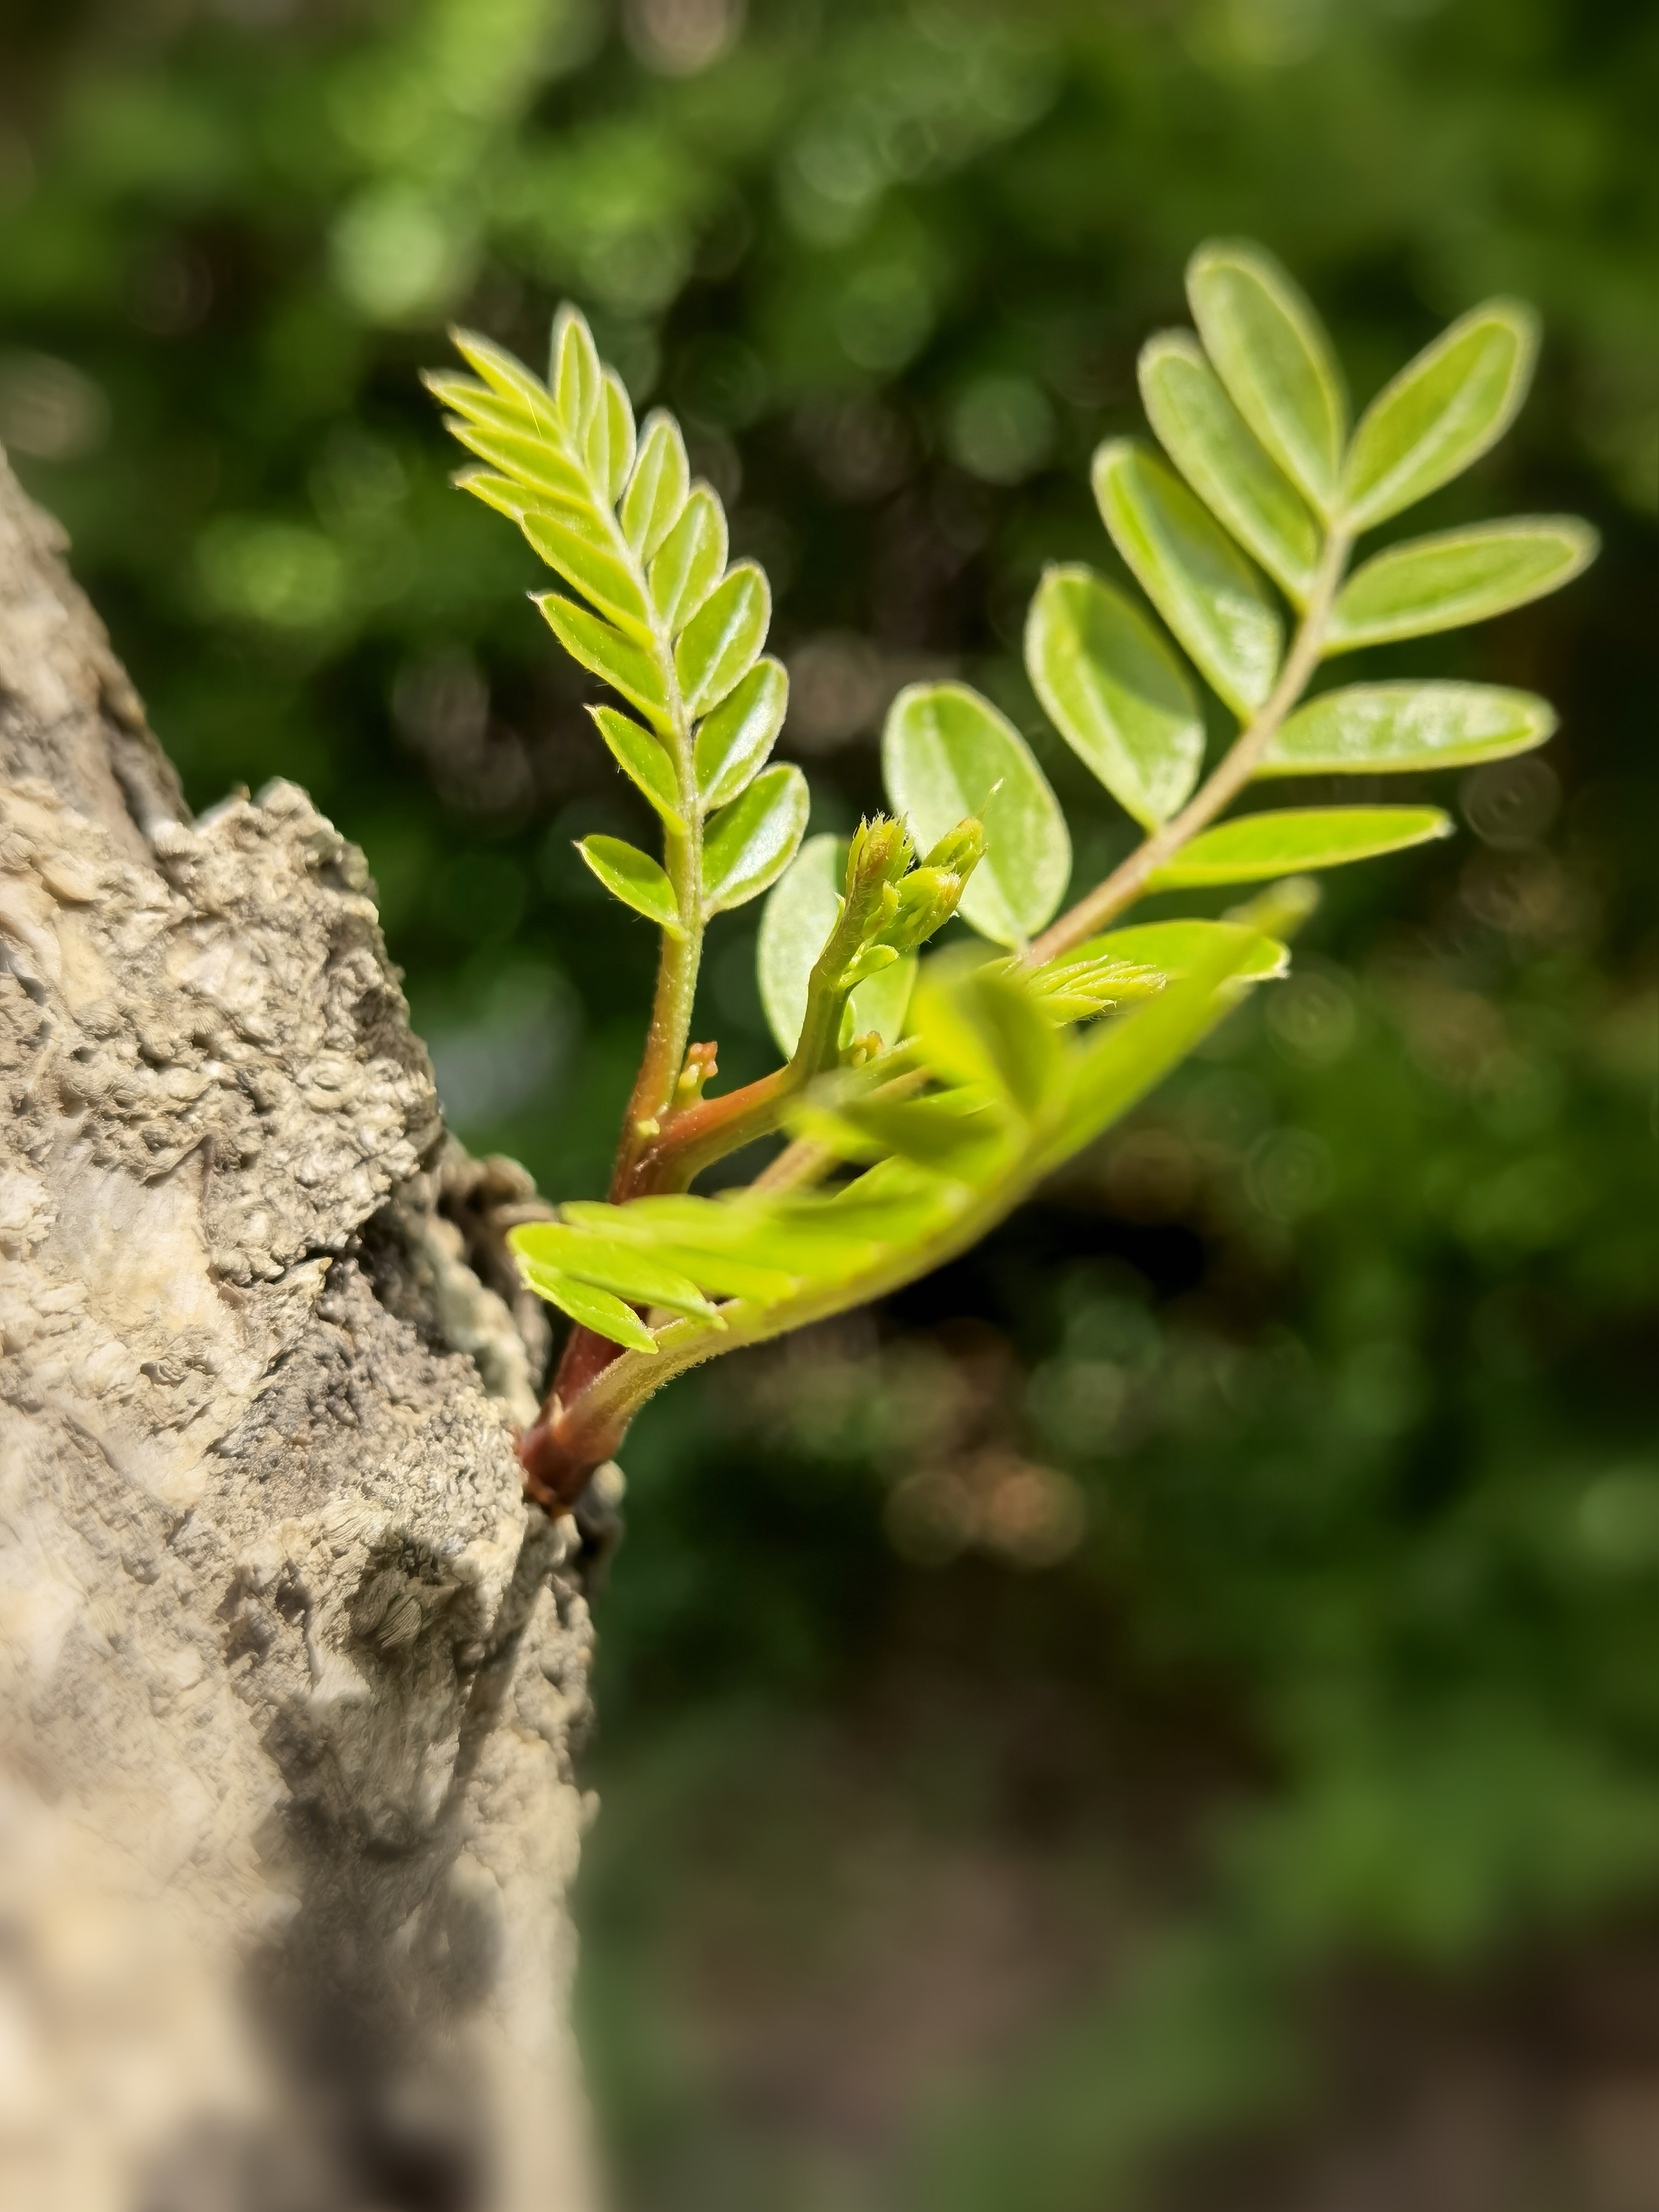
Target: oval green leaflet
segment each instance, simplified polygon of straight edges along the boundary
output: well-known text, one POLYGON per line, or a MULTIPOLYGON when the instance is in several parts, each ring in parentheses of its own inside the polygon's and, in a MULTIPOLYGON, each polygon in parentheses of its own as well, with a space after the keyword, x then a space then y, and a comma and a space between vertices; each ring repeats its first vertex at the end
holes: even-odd
POLYGON ((703 604, 726 569, 728 536, 725 515, 718 498, 708 486, 700 483, 692 489, 678 517, 649 564, 648 582, 653 601, 669 635, 676 635, 703 604))
POLYGON ((1547 741, 1558 724, 1553 707, 1534 694, 1494 686, 1453 682, 1395 683, 1351 686, 1323 694, 1297 710, 1277 731, 1255 772, 1259 775, 1314 773, 1373 773, 1462 767, 1525 750, 1547 741))
POLYGON ((1297 285, 1271 255, 1247 242, 1214 241, 1199 248, 1188 265, 1188 297, 1206 349, 1236 407, 1267 452, 1323 515, 1334 510, 1346 440, 1346 405, 1342 379, 1322 324, 1297 285))
POLYGON ((1496 616, 1559 589, 1588 566, 1597 550, 1598 535, 1589 524, 1573 517, 1527 517, 1438 533, 1387 549, 1356 570, 1338 594, 1327 629, 1327 651, 1334 653, 1457 628, 1496 616))
POLYGON ((799 847, 810 809, 810 795, 804 774, 795 764, 787 763, 763 771, 738 799, 711 818, 705 836, 702 864, 704 904, 708 915, 740 906, 768 889, 780 876, 799 847))
POLYGON ((1190 793, 1202 760, 1206 736, 1199 702, 1182 666, 1146 617, 1125 596, 1082 566, 1049 568, 1031 603, 1024 638, 1026 665, 1039 699, 1052 722, 1101 781, 1138 822, 1150 828, 1169 818, 1190 793))
POLYGON ((1099 510, 1116 548, 1159 612, 1214 690, 1243 720, 1269 696, 1280 662, 1284 626, 1255 570, 1175 472, 1131 441, 1104 443, 1096 453, 1091 475, 1099 510))
POLYGON ((1468 467, 1505 432, 1526 396, 1537 349, 1537 323, 1532 310, 1516 301, 1492 301, 1462 317, 1399 373, 1367 410, 1356 429, 1344 472, 1343 499, 1347 523, 1354 531, 1369 528, 1416 502, 1468 467))
POLYGON ((1036 933, 1054 914, 1070 875, 1071 844, 1060 805, 1024 738, 995 708, 963 684, 949 683, 909 686, 896 696, 886 719, 882 744, 884 777, 895 811, 907 817, 918 849, 926 851, 966 817, 976 815, 985 826, 986 853, 963 893, 959 912, 980 934, 1005 945, 1017 945, 1036 933))
POLYGON ((1302 496, 1254 435, 1231 402, 1195 340, 1186 331, 1168 331, 1150 339, 1139 357, 1139 385, 1149 421, 1167 453, 1194 490, 1244 548, 1260 562, 1298 607, 1304 605, 1313 583, 1321 552, 1321 531, 1302 496))
MULTIPOLYGON (((809 976, 839 917, 848 842, 830 832, 808 838, 769 896, 758 936, 757 958, 759 988, 769 1025, 786 1060, 794 1054, 805 1014, 809 976)), ((918 964, 908 955, 854 988, 842 1024, 843 1042, 876 1030, 888 1047, 898 1042, 918 964)))
POLYGON ((568 653, 646 714, 664 733, 672 733, 673 724, 662 675, 653 656, 623 635, 599 617, 554 592, 538 596, 534 601, 568 653))
POLYGON ((615 896, 676 939, 685 935, 672 886, 664 869, 647 854, 622 839, 595 834, 578 842, 577 849, 592 872, 615 896))
POLYGON ((590 705, 588 711, 613 757, 665 821, 683 831, 685 826, 680 810, 681 799, 673 761, 663 744, 647 730, 613 708, 590 705))
POLYGON ((627 540, 638 559, 649 563, 681 514, 690 492, 689 467, 682 434, 672 417, 659 410, 647 417, 627 492, 621 504, 620 518, 627 540))
POLYGON ((1112 959, 1156 970, 1168 980, 1186 975, 1222 946, 1237 951, 1238 959, 1231 972, 1237 980, 1254 981, 1277 978, 1289 972, 1290 957, 1286 945, 1242 923, 1185 919, 1123 927, 1106 933, 1078 947, 1071 959, 1112 959))
POLYGON ((652 617, 638 580, 629 565, 618 556, 608 533, 591 510, 573 506, 563 507, 531 507, 519 517, 525 537, 541 557, 606 617, 641 642, 647 645, 652 636, 652 617))
POLYGON ((744 561, 733 566, 687 623, 675 647, 675 670, 687 712, 695 718, 718 706, 749 672, 763 647, 770 619, 770 592, 764 573, 753 561, 744 561))
POLYGON ((693 1280, 649 1252, 619 1240, 605 1238, 562 1223, 525 1224, 514 1232, 514 1249, 532 1266, 556 1269, 561 1274, 611 1292, 631 1304, 657 1307, 703 1319, 716 1318, 714 1308, 693 1280))
POLYGON ((1444 811, 1431 807, 1357 807, 1287 809, 1239 817, 1203 832, 1149 879, 1152 889, 1192 888, 1267 879, 1382 855, 1452 834, 1453 823, 1444 811))
POLYGON ((723 805, 737 796, 766 761, 784 720, 787 705, 788 678, 781 662, 763 656, 750 672, 699 726, 695 744, 695 768, 701 801, 706 809, 723 805))

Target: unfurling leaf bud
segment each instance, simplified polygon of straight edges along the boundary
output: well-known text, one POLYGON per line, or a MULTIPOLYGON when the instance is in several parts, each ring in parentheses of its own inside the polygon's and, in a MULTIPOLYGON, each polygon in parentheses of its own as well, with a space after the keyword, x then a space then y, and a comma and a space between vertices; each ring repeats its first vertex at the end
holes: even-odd
POLYGON ((850 843, 847 871, 845 919, 860 940, 871 937, 891 918, 896 904, 894 887, 900 882, 913 857, 914 847, 904 823, 879 814, 861 822, 850 843))
POLYGON ((965 881, 983 856, 986 848, 986 836, 982 821, 969 816, 946 833, 922 859, 921 866, 956 873, 965 881))
POLYGON ((932 937, 954 913, 966 880, 959 874, 923 865, 910 872, 899 889, 897 914, 881 933, 880 942, 901 953, 911 951, 932 937))

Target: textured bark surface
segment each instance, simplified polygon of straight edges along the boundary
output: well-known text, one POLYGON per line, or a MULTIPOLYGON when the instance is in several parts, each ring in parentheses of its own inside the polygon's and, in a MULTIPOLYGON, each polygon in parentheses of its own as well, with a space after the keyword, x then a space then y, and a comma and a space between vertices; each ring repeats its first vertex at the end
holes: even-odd
POLYGON ((512 1430, 532 1411, 544 1344, 515 1312, 489 1230, 496 1202, 527 1195, 507 1165, 479 1170, 446 1146, 429 1067, 386 957, 361 856, 288 784, 194 822, 97 621, 65 574, 55 528, 25 501, 0 459, 0 2202, 21 2212, 333 2212, 581 2210, 592 2202, 582 2106, 564 2018, 573 1951, 563 1904, 584 1815, 570 1752, 586 1714, 588 1632, 576 1524, 525 1511, 512 1430))

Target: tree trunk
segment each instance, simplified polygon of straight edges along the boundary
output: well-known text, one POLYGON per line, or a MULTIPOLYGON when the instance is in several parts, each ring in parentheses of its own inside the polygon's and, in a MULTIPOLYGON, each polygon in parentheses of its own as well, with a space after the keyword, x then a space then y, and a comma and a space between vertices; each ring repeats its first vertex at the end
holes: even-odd
POLYGON ((15 2212, 584 2212, 592 2201, 586 2125, 566 2017, 574 1948, 564 1902, 587 1808, 572 1778, 572 1739, 586 1717, 589 1634, 578 1524, 525 1508, 513 1432, 533 1411, 544 1342, 502 1266, 499 1213, 529 1192, 511 1163, 470 1164, 445 1139, 429 1067, 385 951, 362 858, 287 783, 190 822, 177 782, 96 620, 60 565, 61 537, 23 497, 0 457, 0 1073, 9 1103, 0 1151, 0 2201, 15 2212))

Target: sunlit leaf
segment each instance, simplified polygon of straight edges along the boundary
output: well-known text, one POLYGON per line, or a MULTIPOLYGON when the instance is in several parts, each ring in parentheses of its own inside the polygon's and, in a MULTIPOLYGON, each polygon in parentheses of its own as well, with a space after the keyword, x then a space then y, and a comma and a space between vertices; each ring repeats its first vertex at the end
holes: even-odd
POLYGON ((569 444, 579 452, 583 448, 588 428, 601 400, 604 372, 587 323, 579 310, 568 303, 560 307, 555 319, 551 338, 549 384, 558 417, 569 444))
POLYGON ((620 507, 620 517, 629 544, 641 561, 650 562, 684 510, 689 491, 689 469, 683 436, 672 416, 657 410, 647 420, 632 474, 620 507))
POLYGON ((945 684, 907 687, 895 700, 887 717, 882 746, 884 781, 895 811, 907 817, 918 848, 925 851, 969 815, 984 822, 987 850, 962 896, 959 911, 979 933, 1001 945, 1018 945, 1035 934, 1054 915, 1070 875, 1070 841, 1059 803, 1024 739, 995 708, 963 684, 945 684))
POLYGON ((536 604, 567 651, 584 666, 607 683, 647 714, 664 731, 672 728, 661 675, 653 657, 597 616, 555 593, 538 596, 536 604))
POLYGON ((627 1349, 649 1354, 657 1352, 658 1346, 650 1329, 626 1303, 609 1291, 580 1281, 553 1268, 526 1261, 520 1261, 520 1272, 527 1286, 537 1295, 558 1308, 572 1320, 627 1349))
POLYGON ((1327 631, 1328 650, 1338 652, 1453 629, 1493 617, 1555 591, 1580 573, 1595 556, 1598 537, 1589 525, 1574 517, 1527 517, 1442 532, 1387 549, 1357 570, 1338 594, 1327 631))
POLYGON ((1285 944, 1243 924, 1218 921, 1182 919, 1130 926, 1107 932, 1079 946, 1071 958, 1092 957, 1116 959, 1155 969, 1170 980, 1182 977, 1203 963, 1228 952, 1235 956, 1230 970, 1235 979, 1254 981, 1279 977, 1287 971, 1289 955, 1285 944))
POLYGON ((770 592, 764 573, 752 560, 736 563, 682 630, 674 651, 676 672, 687 712, 696 718, 719 705, 751 670, 765 641, 771 613, 770 592))
POLYGON ((793 856, 803 836, 810 807, 810 794, 802 771, 791 763, 763 770, 738 799, 709 819, 703 848, 704 900, 709 914, 732 908, 759 895, 775 881, 793 856))
POLYGON ((1528 750, 1549 738, 1558 720, 1548 702, 1528 692, 1474 684, 1401 682, 1348 687, 1324 694, 1296 711, 1275 734, 1256 773, 1266 775, 1310 773, 1375 773, 1463 766, 1528 750))
POLYGON ((1206 735, 1198 702, 1182 666, 1145 616, 1122 594, 1082 567, 1049 568, 1031 603, 1024 637, 1025 662, 1036 693, 1051 720, 1105 787, 1143 827, 1153 827, 1176 812, 1193 788, 1201 762, 1206 735))
POLYGON ((1267 697, 1279 670, 1283 623, 1257 573, 1187 486, 1162 462, 1129 441, 1103 444, 1094 456, 1092 482, 1100 512, 1118 550, 1170 627, 1220 696, 1243 719, 1267 697))
POLYGON ((577 507, 532 507, 520 515, 520 526, 535 551, 599 609, 642 644, 651 639, 651 618, 640 584, 630 565, 618 556, 608 533, 590 513, 577 507))
POLYGON ((599 401, 593 411, 583 447, 588 471, 607 506, 613 506, 623 492, 633 465, 635 441, 634 418, 626 391, 613 370, 604 371, 599 401))
POLYGON ((579 842, 576 848, 595 876, 616 897, 677 939, 684 934, 673 889, 664 870, 647 854, 622 839, 596 834, 579 842))
POLYGON ((1301 495, 1243 422, 1194 337, 1183 331, 1158 334, 1142 349, 1139 366, 1139 388, 1149 420, 1164 447, 1192 488, 1245 548, 1265 567, 1299 607, 1306 602, 1322 550, 1320 529, 1301 495))
POLYGON ((677 633, 706 600, 724 572, 728 548, 725 514, 717 498, 707 486, 699 484, 691 490, 680 514, 650 565, 648 578, 652 598, 670 635, 677 633))
POLYGON ((1330 514, 1335 502, 1346 435, 1346 406, 1340 374, 1320 319, 1290 276, 1266 251, 1247 241, 1212 241, 1199 248, 1188 265, 1188 297, 1206 351, 1235 405, 1261 444, 1322 514, 1330 514))
POLYGON ((445 423, 459 441, 494 468, 532 490, 556 501, 585 501, 588 496, 588 485, 580 470, 565 458, 556 446, 528 431, 484 427, 450 415, 445 423))
POLYGON ((663 744, 653 733, 613 708, 592 705, 588 709, 613 757, 664 819, 682 830, 684 826, 674 763, 663 744))
POLYGON ((1451 834, 1453 823, 1443 810, 1430 807, 1354 807, 1287 809, 1228 821, 1201 834, 1151 878, 1151 887, 1160 890, 1259 880, 1344 864, 1396 851, 1451 834))
POLYGON ((1354 529, 1367 528, 1407 507, 1470 465, 1505 431, 1525 398, 1537 349, 1536 317, 1519 301, 1492 301, 1461 318, 1395 376, 1368 409, 1356 430, 1344 473, 1343 497, 1348 521, 1354 529))
POLYGON ((737 796, 767 760, 786 715, 788 691, 788 675, 781 663, 770 657, 763 657, 738 685, 700 724, 695 743, 695 763, 700 794, 705 809, 723 805, 737 796))
POLYGON ((551 393, 521 362, 488 337, 464 329, 451 327, 450 338, 465 360, 492 389, 524 409, 538 427, 550 433, 556 421, 551 393))
POLYGON ((711 1317, 713 1310, 696 1282, 648 1249, 565 1223, 537 1223, 519 1226, 509 1232, 511 1246, 520 1260, 610 1291, 633 1305, 659 1307, 699 1317, 711 1317))

